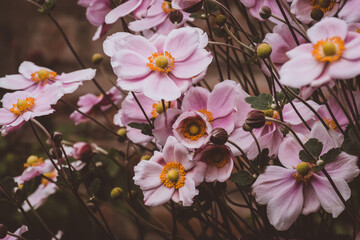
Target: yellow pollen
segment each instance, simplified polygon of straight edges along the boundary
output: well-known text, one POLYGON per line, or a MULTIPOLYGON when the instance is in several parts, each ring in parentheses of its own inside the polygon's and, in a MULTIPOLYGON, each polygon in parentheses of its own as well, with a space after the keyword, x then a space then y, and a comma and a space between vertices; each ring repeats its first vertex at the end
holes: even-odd
POLYGON ((165 1, 161 4, 163 5, 161 6, 163 11, 168 14, 173 11, 175 10, 172 8, 171 2, 165 1))
POLYGON ((49 71, 45 69, 42 69, 38 71, 31 74, 31 80, 37 83, 42 83, 44 85, 48 83, 48 81, 55 81, 55 77, 57 76, 57 73, 52 71, 49 71))
POLYGON ((296 173, 292 175, 298 182, 304 182, 307 186, 308 181, 310 180, 313 173, 312 168, 314 165, 307 162, 302 162, 298 164, 296 168, 297 172, 296 173))
POLYGON ((320 9, 325 15, 325 13, 330 11, 334 8, 335 4, 337 4, 336 0, 311 0, 310 3, 313 7, 313 9, 320 9))
MULTIPOLYGON (((50 179, 54 179, 57 175, 57 173, 55 169, 51 172, 42 174, 44 175, 44 176, 50 179)), ((44 186, 48 186, 47 185, 49 182, 49 180, 45 178, 43 178, 42 177, 41 182, 44 186)))
POLYGON ((331 38, 326 38, 325 40, 321 40, 317 42, 317 43, 313 45, 314 50, 313 48, 312 54, 315 58, 317 60, 321 62, 326 62, 324 61, 332 62, 340 59, 342 52, 346 49, 344 46, 344 42, 340 37, 336 36, 331 38))
POLYGON ((33 97, 29 97, 25 99, 18 99, 18 100, 17 104, 13 104, 13 108, 10 109, 10 112, 14 113, 15 115, 19 115, 23 113, 23 112, 27 112, 29 110, 34 106, 36 99, 32 98, 33 97))
POLYGON ((173 58, 170 52, 165 51, 165 53, 166 54, 157 52, 152 54, 149 58, 148 56, 149 63, 147 63, 147 66, 153 71, 158 71, 162 73, 167 73, 174 69, 174 62, 175 64, 174 56, 173 58))
MULTIPOLYGON (((270 110, 263 110, 263 111, 265 114, 267 116, 271 114, 273 115, 269 116, 273 118, 278 120, 280 119, 279 115, 280 116, 278 111, 276 110, 268 109, 270 110)), ((266 120, 265 125, 271 125, 272 123, 271 121, 267 121, 266 120)))
POLYGON ((185 119, 181 128, 181 134, 186 138, 190 139, 191 141, 195 141, 199 139, 206 134, 206 125, 203 119, 199 117, 194 117, 196 118, 191 118, 185 119))
POLYGON ((186 177, 185 169, 180 163, 170 162, 163 167, 163 168, 160 175, 160 179, 163 185, 169 188, 173 188, 177 189, 183 186, 184 186, 186 177))
POLYGON ((356 31, 358 33, 360 33, 360 28, 357 28, 356 31))
POLYGON ((27 160, 27 161, 24 165, 25 167, 29 167, 38 166, 44 163, 43 158, 38 158, 37 156, 33 155, 32 155, 28 157, 27 160))
MULTIPOLYGON (((159 101, 157 102, 152 105, 152 109, 151 113, 153 118, 155 118, 160 114, 164 112, 162 101, 159 101)), ((165 104, 165 109, 172 108, 172 103, 169 101, 170 102, 166 101, 164 102, 165 104)))
POLYGON ((337 126, 334 120, 332 119, 327 118, 323 119, 326 124, 327 124, 330 129, 334 130, 338 130, 337 126))
POLYGON ((202 113, 206 118, 206 119, 211 125, 213 122, 213 114, 209 111, 206 109, 200 109, 202 110, 198 110, 198 112, 202 113))

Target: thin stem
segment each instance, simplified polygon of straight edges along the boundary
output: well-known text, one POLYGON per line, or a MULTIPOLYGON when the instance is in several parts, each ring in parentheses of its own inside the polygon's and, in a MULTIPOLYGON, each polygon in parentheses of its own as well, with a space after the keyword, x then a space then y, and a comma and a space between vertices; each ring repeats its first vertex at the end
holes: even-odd
POLYGON ((17 235, 8 231, 7 234, 8 235, 15 237, 16 239, 27 240, 29 240, 19 235, 17 235))
POLYGON ((258 152, 260 155, 261 151, 260 145, 257 139, 252 130, 251 129, 250 133, 252 136, 257 146, 258 152))
POLYGON ((242 153, 243 157, 246 162, 251 168, 255 173, 257 173, 257 169, 255 167, 247 157, 246 154, 237 144, 230 140, 227 140, 227 142, 234 146, 236 148, 242 153))
POLYGON ((276 0, 276 2, 286 22, 286 24, 287 24, 294 39, 297 45, 300 45, 300 43, 288 19, 288 17, 287 17, 279 0, 276 0))
POLYGON ((255 51, 252 47, 250 47, 243 43, 238 39, 235 36, 228 28, 225 24, 224 27, 225 30, 232 39, 236 41, 239 45, 248 50, 252 52, 256 52, 255 51))
MULTIPOLYGON (((147 115, 138 99, 133 91, 131 91, 131 93, 137 103, 146 119, 150 126, 151 125, 153 129, 154 127, 152 123, 147 115)), ((165 112, 165 109, 164 110, 165 112)))

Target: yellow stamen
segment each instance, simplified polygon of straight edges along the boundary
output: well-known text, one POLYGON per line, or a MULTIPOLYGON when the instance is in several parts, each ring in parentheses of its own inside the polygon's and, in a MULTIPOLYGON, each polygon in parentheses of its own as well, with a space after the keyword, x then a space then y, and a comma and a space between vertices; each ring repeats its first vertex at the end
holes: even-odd
MULTIPOLYGON (((159 101, 155 103, 151 106, 153 107, 151 113, 153 118, 155 118, 160 114, 164 112, 162 101, 159 101)), ((171 108, 173 107, 172 102, 165 101, 164 103, 165 105, 165 109, 171 108)))
POLYGON ((331 11, 334 7, 336 3, 336 0, 311 0, 310 3, 313 7, 313 9, 319 9, 325 14, 327 12, 331 11))
POLYGON ((358 33, 360 33, 360 28, 357 28, 356 31, 358 33))
POLYGON ((173 188, 177 189, 183 186, 184 186, 186 177, 185 169, 180 163, 170 162, 165 165, 162 170, 160 175, 160 179, 163 185, 169 188, 173 188))
POLYGON ((31 74, 31 80, 37 83, 42 83, 44 85, 48 83, 48 81, 54 81, 56 76, 57 76, 57 73, 52 71, 49 71, 45 69, 42 69, 38 71, 31 74))
POLYGON ((202 109, 200 110, 197 111, 201 113, 206 117, 207 122, 208 121, 211 125, 213 121, 213 114, 209 111, 206 109, 202 109))
POLYGON ((163 5, 161 6, 163 11, 168 14, 173 11, 175 10, 172 8, 171 2, 165 1, 161 4, 163 5))
POLYGON ((13 104, 13 108, 10 109, 10 112, 14 113, 15 115, 19 115, 23 113, 23 112, 27 112, 29 110, 34 106, 36 99, 32 98, 33 97, 29 97, 25 99, 18 99, 18 100, 17 104, 13 104))
POLYGON ((199 139, 206 134, 206 124, 203 119, 199 117, 194 117, 196 118, 189 118, 184 120, 183 125, 181 128, 181 132, 184 137, 190 139, 191 141, 195 141, 199 139))
POLYGON ((304 182, 307 186, 308 181, 310 180, 313 173, 312 166, 313 168, 314 164, 311 164, 307 162, 302 162, 298 164, 296 168, 297 172, 296 173, 292 175, 298 182, 304 182))
MULTIPOLYGON (((263 111, 267 117, 269 115, 266 115, 272 113, 272 116, 271 117, 275 119, 280 120, 280 119, 279 115, 280 116, 278 111, 276 110, 268 109, 270 110, 263 110, 263 111)), ((272 123, 271 121, 267 121, 266 120, 265 125, 271 125, 272 123)))
MULTIPOLYGON (((54 179, 57 175, 57 173, 55 169, 51 172, 42 174, 44 175, 44 176, 50 179, 54 179)), ((48 186, 47 185, 49 182, 49 180, 45 178, 43 178, 42 177, 41 182, 44 186, 48 186)))
POLYGON ((38 166, 44 163, 43 158, 40 157, 40 158, 34 155, 32 155, 27 158, 27 162, 24 165, 24 167, 31 167, 38 166))
POLYGON ((326 124, 326 126, 327 124, 329 128, 333 130, 338 130, 337 126, 334 120, 332 119, 326 118, 324 119, 323 119, 326 124))
POLYGON ((162 73, 167 73, 174 69, 174 62, 175 64, 174 56, 173 58, 170 52, 165 51, 165 53, 166 54, 157 52, 152 54, 149 58, 148 56, 149 63, 147 63, 147 66, 153 71, 158 71, 162 73))
POLYGON ((312 55, 314 56, 317 61, 324 62, 326 61, 331 62, 335 61, 340 59, 342 52, 346 49, 344 46, 344 42, 340 37, 336 36, 331 38, 326 38, 325 40, 321 40, 314 44, 313 47, 312 55))

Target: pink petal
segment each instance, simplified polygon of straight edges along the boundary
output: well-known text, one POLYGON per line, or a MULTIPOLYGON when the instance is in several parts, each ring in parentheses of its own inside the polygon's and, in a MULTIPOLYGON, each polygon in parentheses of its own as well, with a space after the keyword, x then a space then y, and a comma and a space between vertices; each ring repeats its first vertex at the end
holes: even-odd
POLYGON ((289 169, 296 168, 299 163, 302 162, 299 158, 299 153, 302 149, 302 148, 298 142, 290 136, 287 136, 280 145, 279 148, 278 153, 278 157, 282 165, 289 169))
POLYGON ((343 40, 345 40, 348 31, 348 27, 346 22, 337 18, 336 18, 330 17, 332 18, 326 18, 321 21, 317 23, 307 31, 307 34, 309 38, 312 43, 316 43, 321 40, 325 40, 327 38, 331 38, 335 36, 339 37, 343 40))
POLYGON ((216 84, 208 100, 207 107, 208 105, 208 110, 213 113, 214 117, 214 119, 223 117, 227 116, 231 113, 234 112, 235 107, 236 91, 236 84, 234 81, 228 80, 223 81, 223 82, 216 84))
POLYGON ((203 162, 199 161, 197 161, 196 160, 195 165, 191 170, 186 173, 186 177, 189 178, 190 178, 195 182, 195 186, 197 186, 203 182, 205 174, 205 172, 207 168, 207 164, 203 162))
POLYGON ((137 185, 144 191, 159 187, 162 184, 160 178, 161 172, 163 168, 164 167, 154 162, 144 160, 139 162, 139 164, 134 167, 134 174, 135 174, 133 178, 135 184, 137 185))
MULTIPOLYGON (((292 104, 286 104, 283 109, 283 115, 284 121, 288 122, 293 125, 297 125, 302 123, 302 121, 291 105, 292 104)), ((301 102, 295 101, 293 101, 293 104, 302 117, 305 121, 308 121, 314 118, 314 114, 306 105, 301 102)), ((306 102, 311 106, 317 111, 320 107, 320 105, 319 105, 313 101, 310 100, 306 102)))
POLYGON ((105 20, 106 23, 109 24, 115 23, 120 17, 123 17, 129 14, 137 8, 142 2, 142 0, 130 0, 118 6, 112 10, 106 15, 105 20))
POLYGON ((187 178, 185 181, 185 185, 178 189, 179 193, 179 199, 182 203, 183 206, 191 206, 193 202, 193 198, 197 195, 198 195, 199 191, 195 188, 195 183, 191 178, 187 178))
POLYGON ((110 36, 107 37, 103 44, 104 53, 109 56, 111 57, 112 56, 117 52, 123 49, 123 44, 125 44, 128 37, 129 38, 134 38, 134 35, 124 32, 117 32, 119 33, 115 33, 110 36))
POLYGON ((212 125, 213 128, 219 128, 217 127, 224 128, 230 135, 234 129, 234 124, 235 126, 234 119, 234 113, 230 113, 229 115, 221 118, 217 118, 213 120, 212 125))
POLYGON ((342 54, 341 58, 342 57, 345 58, 349 60, 353 60, 358 59, 360 58, 360 35, 357 33, 353 32, 349 32, 346 40, 345 45, 346 48, 342 54))
POLYGON ((165 144, 163 151, 164 160, 168 163, 171 162, 178 162, 184 167, 186 171, 190 170, 195 164, 192 160, 192 156, 189 153, 185 146, 184 146, 176 140, 173 136, 169 136, 165 144))
POLYGON ((58 75, 57 80, 63 81, 65 83, 77 82, 79 81, 90 80, 94 78, 96 73, 96 70, 94 69, 89 68, 81 70, 80 70, 69 73, 62 73, 59 77, 58 75))
POLYGON ((307 24, 313 21, 313 20, 311 17, 311 12, 313 7, 310 3, 310 0, 294 0, 291 5, 291 11, 296 17, 298 19, 303 23, 307 24))
POLYGON ((148 77, 145 82, 143 86, 143 91, 145 95, 146 96, 154 100, 159 100, 163 99, 166 101, 171 101, 176 99, 180 97, 181 95, 180 89, 177 86, 168 75, 169 74, 164 74, 157 71, 153 71, 148 77))
POLYGON ((347 79, 352 78, 360 74, 360 61, 356 59, 357 60, 348 60, 344 58, 342 58, 337 61, 333 62, 329 64, 329 74, 331 78, 338 79, 347 79))
POLYGON ((302 212, 302 214, 307 215, 314 212, 318 211, 320 207, 320 203, 311 184, 307 185, 305 185, 303 189, 304 201, 302 212))
POLYGON ((5 125, 10 123, 14 121, 17 117, 16 115, 12 113, 8 110, 4 108, 0 108, 0 125, 5 125))
POLYGON ((25 78, 30 79, 31 79, 31 74, 42 69, 45 69, 49 71, 53 71, 47 68, 38 66, 33 63, 28 61, 24 61, 24 63, 23 61, 19 67, 19 73, 21 73, 25 78))
POLYGON ((112 56, 111 60, 111 64, 115 73, 119 78, 123 78, 128 79, 144 77, 146 75, 151 71, 149 67, 147 67, 148 59, 141 55, 135 52, 127 50, 121 50, 112 56))
POLYGON ((336 158, 336 160, 328 164, 326 164, 325 168, 331 177, 342 179, 343 179, 347 182, 349 182, 359 175, 360 170, 357 166, 357 160, 358 160, 356 156, 352 156, 343 152, 336 158))
POLYGON ((161 114, 155 119, 154 124, 155 129, 153 131, 153 135, 154 135, 157 142, 159 144, 163 146, 169 136, 173 136, 173 131, 172 127, 174 123, 178 117, 182 112, 181 110, 177 109, 168 109, 166 112, 166 116, 165 114, 161 114))
POLYGON ((16 90, 25 89, 35 84, 37 84, 36 83, 24 77, 23 75, 19 74, 16 74, 12 75, 6 75, 5 77, 1 78, 0 79, 0 88, 3 88, 12 90, 16 90))
POLYGON ((170 200, 175 191, 175 189, 173 188, 168 188, 163 185, 161 185, 157 188, 152 189, 144 191, 143 190, 144 200, 144 204, 148 206, 158 206, 163 204, 170 200))
POLYGON ((149 29, 156 26, 165 21, 168 16, 164 11, 162 14, 156 15, 152 17, 148 16, 147 17, 140 20, 137 20, 129 23, 129 29, 133 31, 137 32, 149 29))
POLYGON ((207 109, 207 101, 210 95, 210 93, 207 89, 200 87, 193 87, 189 89, 189 90, 185 95, 181 106, 182 110, 186 111, 195 110, 207 109))
POLYGON ((117 81, 117 85, 121 88, 128 91, 134 91, 139 92, 137 91, 142 91, 143 87, 145 83, 148 78, 152 73, 149 74, 143 77, 128 79, 124 79, 118 78, 117 81))
MULTIPOLYGON (((35 209, 39 208, 46 200, 49 196, 55 193, 58 188, 56 185, 56 184, 50 182, 45 186, 42 184, 40 184, 38 188, 29 196, 28 195, 28 200, 34 208, 35 209)), ((23 206, 23 207, 25 211, 29 211, 30 209, 29 205, 26 202, 23 206)))

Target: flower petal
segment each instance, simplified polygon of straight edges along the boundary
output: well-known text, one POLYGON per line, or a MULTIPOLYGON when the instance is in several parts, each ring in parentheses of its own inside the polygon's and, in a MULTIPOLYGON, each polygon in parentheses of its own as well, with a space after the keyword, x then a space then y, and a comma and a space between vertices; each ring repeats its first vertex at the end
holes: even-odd
POLYGON ((148 206, 158 206, 163 204, 170 200, 175 191, 175 189, 173 188, 168 188, 163 185, 162 185, 157 188, 152 189, 144 191, 143 190, 144 200, 144 204, 148 206))
POLYGON ((106 23, 109 24, 115 23, 120 17, 123 17, 129 14, 133 11, 141 4, 143 0, 130 0, 118 6, 112 10, 106 15, 105 20, 106 23))
POLYGON ((139 164, 134 167, 134 172, 135 174, 133 178, 135 184, 137 185, 144 191, 159 187, 162 184, 160 178, 161 172, 163 168, 164 167, 159 164, 151 161, 140 161, 139 164))
POLYGON ((167 74, 165 74, 155 71, 153 71, 148 77, 145 82, 143 86, 143 91, 145 95, 146 96, 154 100, 160 100, 171 101, 176 99, 180 97, 181 95, 180 89, 178 87, 167 74))
POLYGON ((331 38, 335 36, 339 37, 343 40, 345 40, 347 35, 348 29, 347 23, 346 22, 342 20, 337 18, 332 17, 330 18, 326 18, 317 23, 307 31, 307 34, 309 38, 312 43, 316 43, 321 40, 325 40, 327 38, 331 38))

